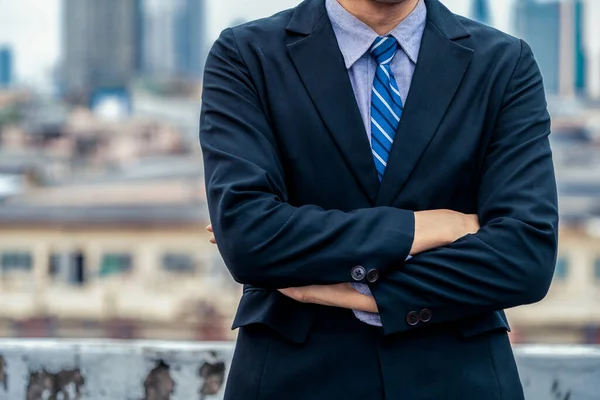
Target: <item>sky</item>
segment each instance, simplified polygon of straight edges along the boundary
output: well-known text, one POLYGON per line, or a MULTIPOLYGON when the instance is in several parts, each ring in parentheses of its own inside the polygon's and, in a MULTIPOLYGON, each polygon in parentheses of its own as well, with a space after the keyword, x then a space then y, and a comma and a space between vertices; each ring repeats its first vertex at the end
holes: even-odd
MULTIPOLYGON (((0 0, 0 47, 7 45, 13 49, 15 57, 15 69, 17 81, 34 85, 44 83, 60 59, 61 37, 61 0, 0 0)), ((231 24, 267 16, 283 9, 294 7, 300 0, 206 0, 208 4, 208 29, 209 40, 214 40, 222 30, 231 24)), ((495 26, 510 33, 510 12, 514 0, 490 0, 495 26)), ((441 0, 454 12, 468 16, 470 0, 441 0)))
POLYGON ((9 45, 13 50, 15 58, 15 66, 17 78, 28 81, 38 81, 48 74, 59 58, 60 30, 59 0, 0 0, 0 46, 9 45))

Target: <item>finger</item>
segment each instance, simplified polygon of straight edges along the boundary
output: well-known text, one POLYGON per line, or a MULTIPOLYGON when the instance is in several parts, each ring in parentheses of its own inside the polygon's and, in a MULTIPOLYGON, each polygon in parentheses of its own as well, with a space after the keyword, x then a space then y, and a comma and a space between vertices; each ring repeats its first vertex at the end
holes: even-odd
POLYGON ((209 224, 206 228, 207 231, 212 233, 213 231, 212 224, 209 224))
POLYGON ((215 244, 216 244, 216 239, 214 235, 212 235, 209 240, 210 243, 215 244))

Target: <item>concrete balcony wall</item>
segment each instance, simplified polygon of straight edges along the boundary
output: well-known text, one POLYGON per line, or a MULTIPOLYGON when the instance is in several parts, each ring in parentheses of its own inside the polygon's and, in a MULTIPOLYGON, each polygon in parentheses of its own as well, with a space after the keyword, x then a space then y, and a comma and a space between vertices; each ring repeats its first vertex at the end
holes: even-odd
MULTIPOLYGON (((44 400, 51 399, 76 400, 222 400, 224 381, 233 352, 233 343, 142 342, 136 341, 108 341, 2 340, 0 344, 0 400, 44 400)), ((522 346, 515 349, 527 400, 596 400, 600 398, 600 347, 540 346, 522 346)))

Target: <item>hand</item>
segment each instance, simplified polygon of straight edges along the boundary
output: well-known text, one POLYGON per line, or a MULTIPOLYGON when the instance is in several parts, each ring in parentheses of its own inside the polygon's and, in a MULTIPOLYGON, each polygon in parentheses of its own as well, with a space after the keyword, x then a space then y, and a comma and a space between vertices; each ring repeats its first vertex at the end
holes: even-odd
POLYGON ((209 240, 211 244, 216 244, 216 240, 213 231, 212 224, 209 224, 206 228, 206 230, 212 234, 209 240))
POLYGON ((376 313, 378 312, 377 305, 373 297, 361 294, 351 287, 350 283, 341 283, 343 284, 325 285, 316 285, 292 288, 280 289, 279 292, 297 301, 304 303, 310 303, 328 306, 351 309, 376 313))
POLYGON ((443 209, 445 210, 432 210, 415 212, 415 235, 413 245, 410 254, 414 256, 422 252, 450 244, 462 237, 468 234, 476 233, 480 228, 478 217, 477 215, 468 215, 456 211, 443 209))
POLYGON ((465 214, 457 213, 459 218, 462 223, 462 227, 461 227, 455 232, 455 236, 459 236, 456 239, 463 237, 468 234, 474 234, 478 232, 480 228, 480 225, 478 215, 474 214, 465 214))

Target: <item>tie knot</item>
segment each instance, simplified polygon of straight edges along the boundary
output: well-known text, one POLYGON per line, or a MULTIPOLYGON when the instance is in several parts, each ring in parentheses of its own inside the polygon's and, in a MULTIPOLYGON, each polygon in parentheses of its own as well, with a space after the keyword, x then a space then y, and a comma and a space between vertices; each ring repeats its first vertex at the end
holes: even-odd
POLYGON ((372 56, 376 61, 378 65, 388 64, 393 58, 399 48, 399 44, 395 38, 391 36, 386 36, 384 37, 378 37, 370 48, 370 52, 372 56))

